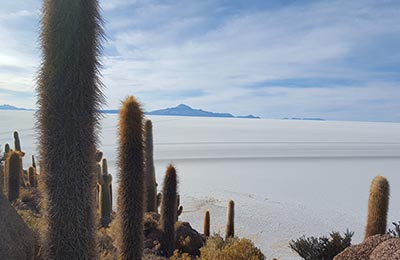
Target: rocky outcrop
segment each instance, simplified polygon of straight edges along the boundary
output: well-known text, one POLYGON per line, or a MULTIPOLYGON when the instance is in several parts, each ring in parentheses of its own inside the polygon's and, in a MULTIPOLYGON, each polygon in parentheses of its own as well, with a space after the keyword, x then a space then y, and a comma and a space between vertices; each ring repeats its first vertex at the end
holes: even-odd
POLYGON ((33 260, 35 256, 35 241, 33 233, 24 222, 2 193, 0 193, 0 259, 15 260, 33 260))

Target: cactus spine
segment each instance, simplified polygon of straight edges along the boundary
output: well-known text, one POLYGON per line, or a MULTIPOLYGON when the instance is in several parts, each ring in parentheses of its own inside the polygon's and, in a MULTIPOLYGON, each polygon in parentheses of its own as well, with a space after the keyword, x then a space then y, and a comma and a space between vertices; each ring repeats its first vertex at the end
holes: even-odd
POLYGON ((23 169, 22 168, 22 160, 19 153, 15 151, 10 151, 8 154, 6 161, 5 178, 5 192, 7 197, 10 202, 15 201, 18 197, 19 199, 19 191, 21 183, 21 178, 23 169))
POLYGON ((155 170, 153 158, 153 142, 152 123, 150 119, 145 120, 145 173, 146 195, 146 212, 157 212, 157 187, 155 174, 155 170))
POLYGON ((205 213, 204 218, 204 222, 203 224, 204 234, 207 238, 208 237, 210 236, 210 212, 207 210, 205 213))
POLYGON ((164 181, 161 205, 161 228, 163 231, 163 238, 161 242, 161 249, 165 256, 169 257, 173 254, 175 243, 175 226, 177 211, 177 175, 174 166, 169 165, 166 172, 165 176, 164 181))
POLYGON ((141 260, 143 255, 143 226, 144 206, 143 204, 145 187, 144 186, 144 176, 143 129, 142 125, 143 113, 139 104, 133 96, 129 96, 123 103, 120 111, 119 128, 119 159, 118 163, 119 169, 118 209, 121 228, 119 246, 121 260, 141 260))
POLYGON ((381 176, 376 176, 373 180, 371 184, 370 191, 368 206, 368 211, 367 224, 366 229, 365 238, 378 234, 386 234, 387 216, 389 200, 389 185, 388 181, 385 177, 381 176))
POLYGON ((234 201, 232 200, 230 200, 228 205, 227 214, 227 221, 225 235, 225 239, 227 239, 233 237, 234 237, 234 201))
POLYGON ((39 126, 41 167, 44 177, 44 185, 46 190, 48 222, 46 236, 45 259, 61 260, 66 259, 79 259, 92 260, 97 259, 95 236, 95 215, 94 206, 95 170, 94 157, 97 140, 97 130, 100 105, 103 99, 99 74, 99 59, 102 36, 101 20, 97 0, 44 0, 41 38, 43 59, 38 80, 38 104, 39 108, 37 120, 39 126))

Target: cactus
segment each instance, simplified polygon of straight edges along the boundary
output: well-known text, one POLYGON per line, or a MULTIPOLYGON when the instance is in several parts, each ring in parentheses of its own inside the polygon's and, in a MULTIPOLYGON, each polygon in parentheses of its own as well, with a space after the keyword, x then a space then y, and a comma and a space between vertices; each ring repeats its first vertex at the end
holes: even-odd
POLYGON ((34 155, 32 155, 32 168, 33 166, 36 170, 36 164, 34 155))
POLYGON ((166 257, 170 257, 173 253, 175 244, 175 226, 177 210, 177 176, 176 171, 173 165, 169 165, 166 172, 165 176, 164 181, 161 205, 161 218, 160 220, 161 224, 161 228, 163 232, 163 236, 162 241, 160 241, 161 250, 166 257))
POLYGON ((4 159, 8 158, 7 157, 7 155, 10 151, 10 147, 8 143, 6 143, 4 147, 4 159))
POLYGON ((143 114, 140 105, 132 95, 123 102, 120 112, 119 127, 119 159, 118 163, 119 169, 118 209, 121 228, 119 243, 120 256, 122 260, 141 260, 143 255, 143 241, 144 237, 143 233, 144 199, 144 174, 143 131, 142 124, 143 114))
POLYGON ((7 166, 5 170, 5 192, 7 197, 10 202, 15 201, 18 197, 19 199, 19 193, 21 182, 22 170, 23 172, 22 165, 22 159, 19 153, 19 152, 14 151, 10 151, 6 159, 6 166, 7 166))
POLYGON ((387 216, 389 200, 389 184, 386 178, 382 176, 376 176, 371 183, 370 192, 368 206, 368 211, 367 224, 366 229, 365 238, 378 234, 386 234, 387 216))
MULTIPOLYGON (((108 176, 109 174, 109 177, 106 178, 112 178, 112 175, 108 173, 108 167, 107 160, 105 157, 102 161, 102 173, 103 175, 107 175, 108 176)), ((108 191, 110 195, 110 209, 112 210, 113 197, 112 196, 112 183, 111 180, 108 186, 108 191)))
POLYGON ((99 112, 103 97, 99 75, 99 57, 101 48, 102 32, 98 1, 94 0, 85 1, 81 0, 45 0, 43 10, 41 40, 42 46, 42 61, 37 83, 38 105, 37 121, 39 128, 39 143, 41 166, 47 198, 47 213, 48 219, 46 236, 45 259, 83 259, 87 260, 98 259, 96 250, 95 233, 94 189, 95 185, 95 157, 99 112))
POLYGON ((155 174, 155 170, 153 158, 153 143, 152 124, 151 120, 147 119, 145 123, 145 175, 146 197, 146 212, 157 212, 157 187, 155 174))
POLYGON ((157 194, 157 209, 160 207, 162 199, 162 193, 161 192, 157 194))
POLYGON ((182 214, 183 210, 183 206, 180 206, 180 195, 177 195, 177 203, 176 201, 177 208, 176 221, 178 221, 180 215, 182 214))
POLYGON ((234 201, 232 200, 230 200, 228 205, 227 214, 227 221, 225 235, 225 239, 227 239, 233 237, 234 237, 234 201))
POLYGON ((99 190, 99 202, 100 218, 100 222, 103 228, 104 227, 108 227, 111 222, 111 217, 112 205, 111 200, 112 200, 110 192, 110 186, 112 182, 112 176, 104 169, 107 169, 107 163, 105 157, 103 160, 103 172, 101 175, 101 171, 98 177, 98 181, 100 189, 99 190))
POLYGON ((37 177, 35 172, 35 168, 31 166, 31 167, 28 168, 28 172, 29 180, 30 187, 37 187, 37 177))
POLYGON ((205 213, 204 217, 203 230, 205 236, 208 237, 210 236, 210 212, 207 210, 205 213))
POLYGON ((21 148, 20 140, 19 135, 17 131, 14 131, 13 135, 14 137, 14 147, 15 151, 17 151, 21 152, 22 151, 21 148))

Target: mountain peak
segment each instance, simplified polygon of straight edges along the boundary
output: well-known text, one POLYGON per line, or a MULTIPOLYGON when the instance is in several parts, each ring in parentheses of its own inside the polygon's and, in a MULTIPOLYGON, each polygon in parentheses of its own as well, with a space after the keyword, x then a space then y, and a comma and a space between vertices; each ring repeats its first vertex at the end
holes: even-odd
POLYGON ((178 104, 180 105, 176 106, 176 108, 183 109, 193 109, 191 107, 185 104, 178 104))

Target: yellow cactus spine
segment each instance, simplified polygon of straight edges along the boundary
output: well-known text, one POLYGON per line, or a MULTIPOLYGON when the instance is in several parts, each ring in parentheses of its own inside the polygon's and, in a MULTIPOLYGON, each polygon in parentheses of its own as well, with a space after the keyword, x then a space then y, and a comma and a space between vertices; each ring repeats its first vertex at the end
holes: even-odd
POLYGON ((119 177, 118 200, 118 212, 120 220, 121 229, 119 243, 120 259, 125 260, 141 260, 143 255, 143 243, 144 237, 143 233, 144 199, 144 170, 143 137, 143 129, 142 125, 143 113, 139 104, 133 96, 129 96, 123 103, 119 115, 119 148, 118 155, 119 177))
POLYGON ((386 234, 387 218, 389 199, 389 182, 385 177, 381 176, 376 176, 371 183, 370 192, 368 206, 368 211, 367 224, 366 229, 365 238, 378 234, 386 234))
POLYGON ((225 239, 227 239, 231 237, 234 237, 235 234, 234 229, 234 201, 232 200, 230 200, 228 205, 227 214, 227 221, 225 235, 225 239))
POLYGON ((99 112, 103 97, 101 90, 102 86, 99 75, 99 56, 101 51, 102 31, 98 0, 45 0, 42 8, 43 12, 41 37, 43 62, 42 60, 37 84, 38 102, 39 149, 41 171, 47 200, 46 207, 48 219, 46 236, 45 259, 77 259, 98 260, 95 240, 96 226, 94 205, 96 179, 95 158, 99 112))
POLYGON ((210 213, 207 209, 206 213, 205 211, 203 227, 204 235, 207 237, 211 236, 210 235, 210 213))
POLYGON ((19 199, 19 192, 21 184, 21 178, 23 174, 22 163, 22 159, 18 151, 10 151, 8 154, 6 161, 5 178, 5 192, 7 197, 10 202, 15 201, 18 197, 19 199))

